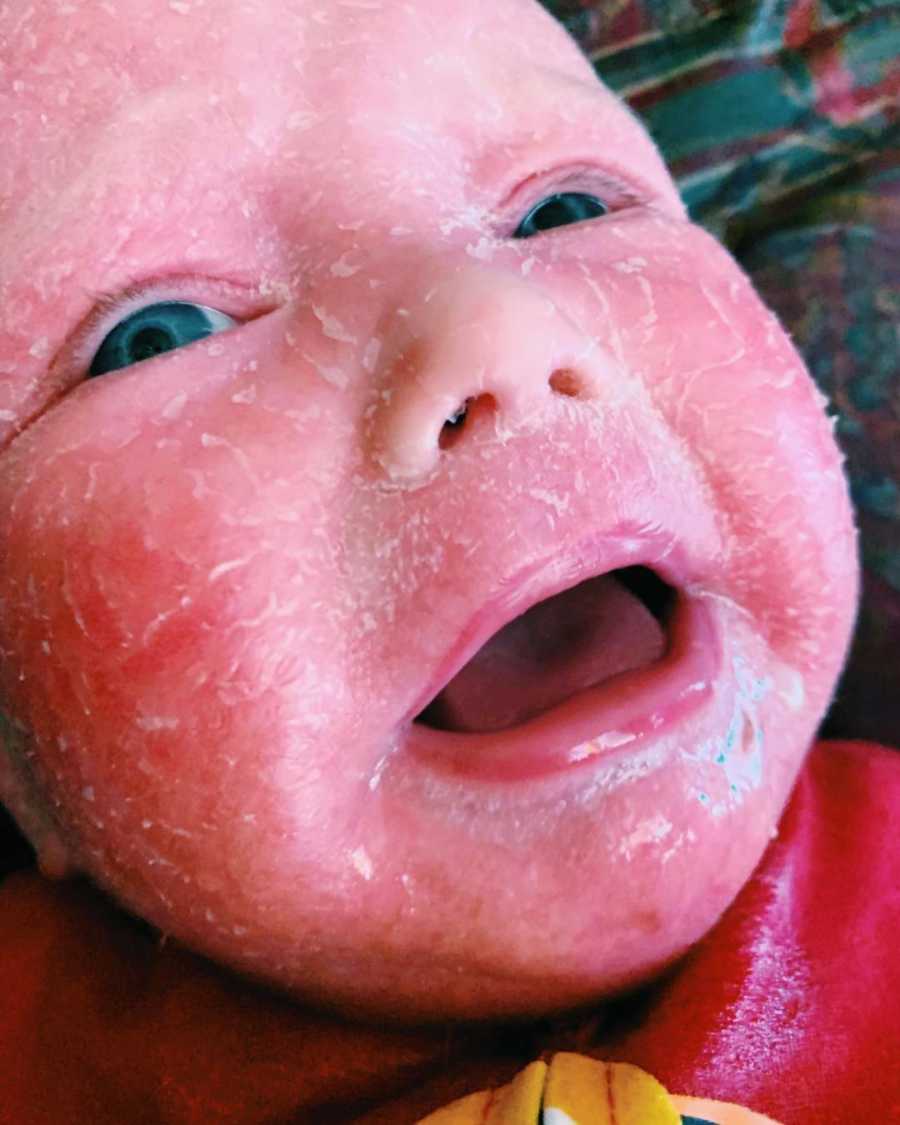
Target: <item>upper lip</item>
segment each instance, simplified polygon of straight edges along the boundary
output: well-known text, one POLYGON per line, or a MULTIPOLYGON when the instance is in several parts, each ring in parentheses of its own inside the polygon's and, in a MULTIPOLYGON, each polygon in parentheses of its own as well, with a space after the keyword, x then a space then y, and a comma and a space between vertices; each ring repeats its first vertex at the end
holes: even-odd
POLYGON ((653 529, 623 526, 613 530, 594 534, 545 556, 500 579, 486 600, 468 621, 447 650, 408 713, 408 719, 413 719, 437 696, 488 640, 506 625, 535 605, 586 580, 624 567, 646 566, 676 590, 685 591, 695 586, 699 576, 686 547, 669 532, 657 527, 653 529))

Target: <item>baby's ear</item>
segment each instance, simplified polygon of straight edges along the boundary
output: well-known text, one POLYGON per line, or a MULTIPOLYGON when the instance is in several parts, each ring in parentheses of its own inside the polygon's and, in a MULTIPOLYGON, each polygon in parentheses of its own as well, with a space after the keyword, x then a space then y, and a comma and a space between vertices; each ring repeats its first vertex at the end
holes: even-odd
POLYGON ((0 802, 5 806, 35 850, 39 867, 46 877, 61 879, 72 873, 74 865, 35 780, 28 756, 28 734, 17 729, 0 711, 0 802))

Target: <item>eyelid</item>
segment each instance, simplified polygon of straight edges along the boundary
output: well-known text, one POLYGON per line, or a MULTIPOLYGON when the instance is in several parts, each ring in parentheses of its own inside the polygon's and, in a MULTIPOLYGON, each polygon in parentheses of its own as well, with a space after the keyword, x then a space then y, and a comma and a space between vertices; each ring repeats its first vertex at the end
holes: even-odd
POLYGON ((610 214, 650 201, 650 196, 637 185, 623 177, 585 162, 535 173, 516 185, 507 195, 500 208, 504 229, 514 231, 521 220, 543 199, 555 194, 578 192, 594 195, 607 205, 610 214))
POLYGON ((81 320, 52 363, 55 370, 63 367, 79 374, 85 374, 101 343, 117 324, 141 309, 166 301, 182 301, 214 308, 243 323, 256 319, 275 308, 271 299, 266 301, 252 288, 213 278, 182 275, 166 277, 129 284, 118 292, 91 294, 95 305, 81 320))

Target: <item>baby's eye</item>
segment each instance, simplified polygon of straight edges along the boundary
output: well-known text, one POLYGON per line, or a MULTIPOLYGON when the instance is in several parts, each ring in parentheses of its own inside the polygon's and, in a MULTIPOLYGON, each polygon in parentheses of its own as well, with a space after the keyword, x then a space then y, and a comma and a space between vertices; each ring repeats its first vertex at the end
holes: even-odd
POLYGON ((225 331, 239 323, 227 314, 202 305, 176 301, 167 301, 150 305, 126 317, 105 337, 90 366, 89 377, 115 371, 154 357, 162 353, 186 346, 215 333, 225 331))
POLYGON ((514 233, 514 238, 528 238, 540 232, 603 216, 609 212, 608 206, 595 196, 579 192, 566 192, 552 195, 539 202, 522 221, 514 233))

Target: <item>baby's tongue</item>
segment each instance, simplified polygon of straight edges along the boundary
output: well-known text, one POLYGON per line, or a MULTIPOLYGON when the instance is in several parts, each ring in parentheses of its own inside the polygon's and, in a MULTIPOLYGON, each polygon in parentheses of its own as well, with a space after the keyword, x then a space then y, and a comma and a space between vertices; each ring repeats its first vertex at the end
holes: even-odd
POLYGON ((430 720, 444 729, 465 732, 493 731, 519 724, 569 697, 618 673, 648 665, 662 657, 667 642, 663 628, 639 599, 627 590, 611 573, 589 580, 533 607, 493 636, 446 687, 427 711, 430 720))

